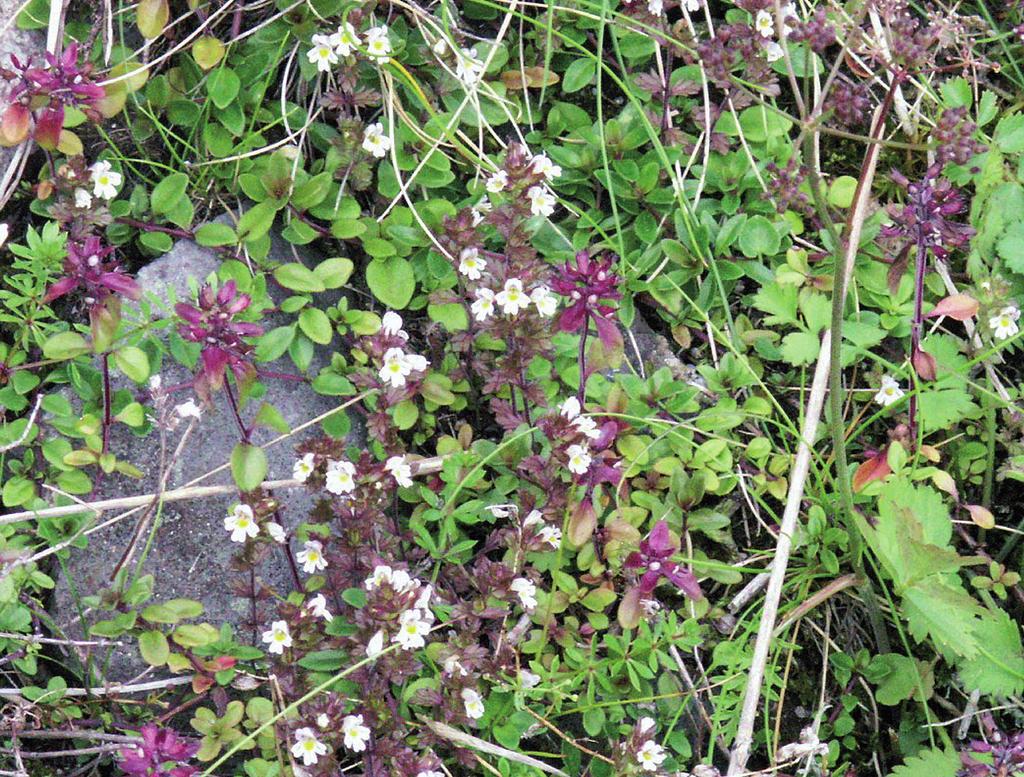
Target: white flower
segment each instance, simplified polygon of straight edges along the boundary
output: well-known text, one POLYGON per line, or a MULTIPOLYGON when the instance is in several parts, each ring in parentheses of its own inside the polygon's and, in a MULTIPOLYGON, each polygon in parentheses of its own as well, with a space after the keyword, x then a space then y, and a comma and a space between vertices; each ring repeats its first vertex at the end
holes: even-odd
POLYGON ((0 248, 4 245, 9 236, 10 230, 9 225, 5 223, 0 223, 0 248))
POLYGON ((309 540, 304 543, 304 549, 296 554, 296 559, 303 564, 303 571, 310 575, 327 567, 327 562, 322 553, 323 547, 321 542, 314 540, 309 540))
POLYGON ((336 46, 338 42, 330 36, 318 34, 312 36, 312 47, 308 50, 306 55, 309 62, 316 65, 318 72, 330 72, 333 66, 339 62, 336 46))
POLYGON ((351 23, 345 22, 330 38, 336 52, 340 56, 349 56, 361 42, 359 35, 351 23))
POLYGON ((486 508, 495 518, 503 518, 507 517, 517 509, 513 504, 497 504, 488 506, 486 508))
POLYGON ((366 649, 366 655, 372 659, 379 655, 384 650, 384 642, 385 636, 384 632, 379 630, 373 636, 368 643, 366 649))
POLYGON ((527 197, 529 201, 532 215, 541 215, 546 218, 554 212, 556 200, 553 194, 545 188, 541 186, 532 186, 527 192, 527 197))
POLYGON ((417 773, 416 777, 446 777, 443 773, 436 770, 423 770, 417 773))
POLYGON ((1004 340, 1019 333, 1019 328, 1017 322, 1021 314, 1020 310, 1014 305, 1010 305, 1003 308, 998 315, 994 316, 989 319, 989 325, 993 332, 993 337, 998 340, 1004 340))
POLYGON ((344 460, 329 460, 326 473, 325 486, 330 493, 338 495, 352 492, 356 485, 354 480, 356 473, 355 467, 351 462, 344 460))
POLYGON ((778 43, 774 41, 768 41, 764 47, 765 54, 767 62, 771 63, 783 58, 785 53, 782 46, 778 43))
POLYGON ((537 674, 533 673, 526 669, 520 669, 518 673, 518 678, 522 687, 525 689, 530 689, 535 687, 540 683, 541 677, 537 674))
POLYGON ((89 208, 92 204, 92 196, 85 188, 76 188, 74 191, 74 196, 75 206, 78 208, 89 208))
POLYGON ((682 7, 687 11, 691 13, 695 13, 699 11, 701 7, 701 0, 683 0, 682 7))
POLYGON ((363 724, 363 715, 348 715, 342 720, 343 743, 345 747, 355 752, 361 752, 365 749, 371 733, 369 728, 363 724))
POLYGON ((508 176, 506 171, 502 170, 498 170, 489 177, 485 184, 486 190, 491 193, 500 193, 508 186, 508 176))
POLYGON ((381 332, 387 335, 399 337, 406 340, 408 339, 408 335, 403 329, 403 319, 399 314, 393 311, 388 311, 382 316, 381 323, 381 332))
POLYGON ((423 618, 421 612, 415 608, 403 612, 401 616, 398 631, 390 641, 399 643, 404 650, 411 650, 424 647, 426 643, 424 638, 430 631, 430 623, 423 618))
POLYGON ((385 583, 391 583, 393 576, 393 571, 391 567, 386 565, 377 565, 374 569, 370 576, 364 582, 364 586, 366 590, 371 591, 379 587, 385 583))
POLYGON ((891 375, 884 375, 881 380, 880 388, 874 397, 875 402, 885 407, 894 404, 905 395, 899 384, 891 375))
POLYGON ((769 38, 774 35, 774 21, 772 15, 768 10, 762 9, 757 13, 754 24, 755 29, 762 37, 769 38))
POLYGON ((467 86, 472 86, 478 82, 484 71, 484 63, 477 56, 476 48, 463 48, 456 52, 456 77, 467 86))
POLYGON ((541 541, 549 544, 555 549, 559 548, 562 538, 562 534, 561 529, 551 526, 545 526, 538 532, 537 536, 541 541))
POLYGON ((551 317, 557 312, 558 300, 547 286, 542 285, 535 288, 530 295, 531 300, 535 305, 540 315, 546 317, 551 317))
POLYGON ((529 579, 520 577, 514 579, 510 585, 510 590, 518 595, 523 607, 528 611, 534 609, 537 605, 536 595, 537 589, 535 585, 529 579))
POLYGON ((571 396, 561 404, 559 412, 562 416, 571 421, 579 415, 581 411, 581 405, 577 397, 571 396))
POLYGON ((459 272, 465 275, 471 280, 479 280, 481 277, 481 271, 486 268, 486 261, 480 257, 478 248, 474 247, 466 247, 460 253, 460 263, 458 268, 459 272))
POLYGON ((637 723, 637 727, 640 733, 646 733, 655 729, 656 723, 652 717, 642 717, 637 723))
POLYGON ((652 740, 648 740, 638 751, 636 757, 643 770, 652 772, 657 771, 659 766, 667 757, 663 747, 662 747, 652 740))
POLYGON ((448 43, 446 39, 442 37, 439 37, 432 46, 432 51, 438 56, 443 56, 448 49, 448 43))
POLYGON ((382 123, 379 122, 368 125, 365 129, 362 144, 362 148, 376 158, 383 158, 391 148, 391 140, 385 133, 382 123))
POLYGON ((544 525, 544 520, 540 511, 533 508, 523 521, 523 529, 536 525, 544 525))
POLYGON ((181 419, 190 418, 200 419, 202 410, 191 398, 185 402, 175 407, 175 412, 181 419))
POLYGON ((303 457, 295 462, 293 466, 293 479, 297 480, 301 482, 305 482, 313 471, 315 467, 315 455, 312 453, 306 453, 303 457))
POLYGON ((581 415, 572 420, 572 425, 581 433, 591 439, 597 439, 601 433, 592 417, 581 415))
POLYGON ((413 486, 412 473, 411 468, 404 456, 395 456, 389 458, 385 464, 385 470, 392 475, 392 476, 400 487, 409 487, 413 486))
POLYGON ((229 515, 224 518, 224 528, 231 532, 231 542, 245 542, 247 538, 255 538, 259 531, 259 525, 255 522, 252 508, 244 504, 239 504, 234 507, 229 515))
POLYGON ((423 614, 422 618, 432 623, 434 619, 434 615, 429 609, 429 602, 434 590, 430 584, 424 584, 421 588, 416 600, 413 605, 415 609, 420 610, 423 614))
POLYGON ((531 168, 534 173, 542 175, 549 181, 560 176, 562 172, 562 168, 553 162, 549 157, 544 154, 538 154, 531 160, 531 168))
POLYGON ((278 523, 274 521, 268 521, 263 525, 266 531, 274 541, 280 544, 284 544, 286 540, 286 534, 284 528, 278 523))
POLYGON ((316 720, 317 726, 322 729, 326 728, 330 725, 330 720, 329 716, 325 713, 321 713, 316 720))
POLYGON ((329 622, 333 620, 333 616, 328 609, 325 595, 321 593, 313 597, 307 604, 307 608, 315 617, 319 617, 329 622))
POLYGON ((271 628, 263 633, 261 640, 269 645, 268 649, 270 653, 279 654, 283 654, 284 648, 292 646, 292 640, 287 623, 284 619, 272 623, 271 628))
POLYGON ((490 212, 494 207, 487 197, 483 197, 481 200, 474 204, 471 208, 472 226, 478 226, 484 219, 486 214, 490 212))
POLYGON ((443 665, 444 672, 453 676, 457 673, 461 676, 467 676, 468 672, 461 663, 457 654, 453 654, 444 660, 443 665))
POLYGON ((475 690, 471 688, 465 688, 460 692, 464 703, 466 715, 472 719, 478 719, 482 717, 485 711, 484 703, 480 694, 475 690))
POLYGON ((93 164, 90 169, 90 178, 93 185, 93 196, 108 200, 115 197, 122 182, 122 175, 112 169, 110 162, 103 160, 93 164))
POLYGON ((660 16, 663 11, 663 0, 648 0, 647 6, 649 13, 655 16, 660 16))
POLYGON ((305 766, 317 764, 319 756, 327 754, 327 746, 318 740, 315 731, 311 728, 306 727, 298 729, 295 733, 295 742, 290 749, 295 758, 301 758, 305 766))
POLYGON ((381 380, 389 384, 393 387, 403 387, 406 383, 406 377, 413 372, 420 372, 426 369, 429 363, 424 357, 412 354, 406 354, 401 348, 389 348, 384 355, 384 362, 378 374, 381 380))
POLYGON ((523 290, 522 280, 512 278, 505 281, 503 290, 496 295, 494 301, 501 306, 503 312, 507 315, 514 316, 518 314, 520 310, 526 307, 529 303, 529 299, 523 290))
POLYGON ((495 306, 494 302, 495 298, 494 292, 486 288, 478 288, 475 293, 476 299, 471 305, 471 311, 476 321, 481 322, 489 318, 494 312, 495 306))
POLYGON ((646 616, 653 617, 661 608, 661 604, 655 599, 640 599, 640 605, 646 616))
POLYGON ((388 30, 386 26, 382 25, 367 30, 365 34, 367 51, 369 56, 381 63, 385 62, 389 59, 391 51, 391 46, 388 34, 388 30))
POLYGON ((409 575, 407 571, 400 569, 396 569, 391 574, 389 582, 394 591, 399 593, 403 593, 412 589, 416 585, 416 581, 409 575))
POLYGON ((576 444, 571 446, 567 449, 568 463, 568 469, 573 473, 579 475, 583 475, 589 470, 592 459, 586 446, 576 444))

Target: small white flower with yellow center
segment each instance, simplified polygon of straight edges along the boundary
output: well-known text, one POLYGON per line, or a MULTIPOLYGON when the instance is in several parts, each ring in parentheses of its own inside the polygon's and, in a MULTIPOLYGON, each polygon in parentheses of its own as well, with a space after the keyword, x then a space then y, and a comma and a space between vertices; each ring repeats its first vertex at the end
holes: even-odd
POLYGON ((538 532, 537 536, 541 541, 550 545, 554 549, 558 549, 561 543, 562 537, 562 530, 553 526, 545 526, 538 532))
POLYGON ((395 480, 400 487, 409 487, 413 486, 411 466, 407 463, 405 456, 395 456, 389 458, 385 464, 385 469, 395 480))
POLYGON ((110 162, 102 160, 93 164, 90 168, 90 179, 93 186, 93 196, 107 200, 113 199, 117 194, 123 180, 121 174, 113 170, 110 162))
POLYGON ((359 35, 351 23, 345 22, 331 38, 332 43, 336 52, 340 56, 348 56, 353 53, 361 42, 359 35))
POLYGON ((460 253, 460 257, 459 272, 466 276, 471 280, 480 280, 482 272, 486 267, 486 261, 479 256, 479 249, 475 247, 466 247, 460 253))
POLYGON ((385 635, 383 631, 377 631, 369 641, 366 648, 366 655, 370 658, 376 658, 383 651, 385 635))
POLYGON ((325 595, 320 593, 309 600, 306 607, 313 616, 321 618, 327 622, 332 621, 334 616, 328 609, 325 595))
POLYGON ((92 196, 85 188, 78 188, 74 190, 74 197, 75 207, 83 209, 91 207, 92 203, 92 196))
POLYGON ((769 38, 774 35, 774 21, 772 15, 768 10, 762 9, 756 14, 754 25, 755 29, 762 37, 769 38))
POLYGON ((534 583, 526 578, 519 577, 513 580, 510 585, 510 591, 516 593, 524 609, 531 612, 537 605, 536 593, 537 589, 534 583))
POLYGON ((368 591, 374 590, 386 583, 391 583, 393 576, 393 571, 391 567, 386 565, 377 565, 369 577, 364 580, 364 588, 368 591))
POLYGON ((304 456, 296 461, 293 466, 293 479, 297 480, 305 483, 314 470, 315 466, 315 455, 312 453, 306 453, 304 456))
POLYGON ((412 354, 406 354, 401 348, 390 348, 385 352, 382 366, 378 374, 381 380, 397 388, 406 385, 406 378, 413 372, 424 371, 429 363, 424 357, 412 354))
POLYGON ((529 201, 532 215, 540 215, 546 218, 550 216, 554 212, 556 200, 553 194, 545 188, 541 186, 532 186, 527 192, 527 197, 529 201))
POLYGON ((556 164, 545 154, 538 154, 531 160, 531 169, 534 173, 542 175, 549 181, 559 177, 562 173, 562 168, 556 164))
POLYGON ((292 645, 292 640, 287 622, 283 620, 272 622, 271 628, 263 633, 262 637, 262 641, 268 644, 268 649, 270 653, 282 655, 284 649, 292 645))
POLYGON ((1013 305, 1009 305, 1004 307, 998 315, 994 316, 989 319, 989 325, 992 330, 993 337, 998 340, 1004 340, 1019 333, 1019 328, 1017 322, 1021 314, 1019 308, 1013 305))
POLYGON ((489 177, 485 183, 485 189, 492 194, 499 193, 505 190, 508 184, 508 176, 506 171, 502 170, 498 170, 489 177))
POLYGON ((365 129, 362 144, 362 148, 376 158, 383 158, 391 148, 391 140, 385 133, 382 123, 379 122, 368 125, 365 129))
POLYGON ((471 305, 471 311, 476 321, 480 322, 484 321, 494 314, 495 308, 495 295, 492 290, 485 288, 478 288, 475 293, 476 299, 471 305))
POLYGON ((402 613, 397 633, 392 638, 392 642, 396 642, 405 650, 412 650, 426 646, 425 636, 430 633, 430 623, 422 617, 421 611, 414 609, 410 609, 402 613))
POLYGON ((568 464, 567 464, 569 471, 577 475, 583 475, 589 470, 592 460, 588 450, 584 445, 574 444, 567 449, 568 464))
POLYGON ((368 55, 380 63, 388 62, 391 52, 391 45, 387 27, 383 25, 371 28, 366 31, 366 46, 368 55))
POLYGON ((323 547, 321 542, 314 540, 309 540, 304 543, 304 549, 296 554, 296 558, 303 566, 303 571, 309 575, 327 568, 327 561, 323 555, 323 547))
POLYGON ((409 575, 407 571, 401 569, 397 569, 392 572, 389 582, 392 588, 399 593, 404 593, 410 590, 416 586, 416 581, 409 575))
POLYGON ((461 692, 461 696, 464 704, 466 715, 470 718, 475 720, 483 717, 485 710, 484 702, 480 694, 475 690, 471 688, 464 688, 461 692))
POLYGON ((266 531, 270 536, 272 540, 280 544, 284 544, 286 541, 286 534, 284 528, 278 523, 274 521, 267 521, 264 525, 266 531))
POLYGON ((342 720, 343 743, 345 747, 355 752, 361 752, 365 750, 371 734, 370 730, 367 726, 363 725, 363 715, 348 715, 342 720))
POLYGON ((518 679, 523 689, 531 689, 537 686, 541 680, 540 676, 524 668, 521 668, 518 673, 518 679))
POLYGON ((781 45, 774 41, 768 41, 764 47, 765 54, 767 62, 771 63, 783 58, 784 56, 784 51, 781 45))
POLYGON ((316 764, 320 756, 327 754, 327 746, 318 740, 315 731, 311 728, 305 727, 298 729, 295 733, 295 742, 291 748, 292 755, 297 759, 301 758, 304 765, 309 766, 316 764))
POLYGON ((520 310, 528 306, 530 301, 528 296, 524 293, 522 281, 518 279, 513 278, 506 280, 503 290, 499 292, 495 297, 495 302, 501 307, 504 314, 514 316, 518 314, 520 310))
POLYGON ((456 52, 456 76, 463 84, 470 87, 476 84, 480 79, 484 71, 484 63, 477 56, 476 48, 463 48, 456 52))
POLYGON ((330 493, 337 495, 351 493, 356 487, 355 480, 356 470, 354 465, 346 460, 329 460, 326 473, 325 486, 330 493))
POLYGON ((648 740, 638 751, 636 757, 638 762, 643 770, 653 772, 657 771, 660 765, 667 757, 664 748, 652 740, 648 740))
POLYGON ((408 341, 408 333, 403 330, 403 320, 399 314, 393 311, 388 311, 382 316, 381 323, 381 332, 387 335, 399 337, 408 341))
POLYGON ((307 60, 312 64, 316 65, 318 72, 330 72, 333 66, 338 64, 339 60, 334 41, 331 36, 318 34, 312 36, 312 47, 306 52, 307 60))
POLYGON ((544 317, 551 317, 557 312, 558 300, 547 286, 542 285, 535 288, 530 294, 530 298, 536 307, 540 315, 544 317))
POLYGON ((890 406, 898 401, 905 395, 899 384, 891 375, 884 375, 881 380, 880 388, 874 397, 875 402, 884 407, 890 406))
POLYGON ((486 216, 493 208, 493 206, 487 197, 484 197, 471 207, 472 226, 477 226, 483 221, 486 216))
POLYGON ((245 542, 247 538, 255 538, 259 532, 259 525, 255 522, 252 508, 244 504, 237 504, 224 519, 224 528, 231 532, 231 541, 240 543, 245 542))

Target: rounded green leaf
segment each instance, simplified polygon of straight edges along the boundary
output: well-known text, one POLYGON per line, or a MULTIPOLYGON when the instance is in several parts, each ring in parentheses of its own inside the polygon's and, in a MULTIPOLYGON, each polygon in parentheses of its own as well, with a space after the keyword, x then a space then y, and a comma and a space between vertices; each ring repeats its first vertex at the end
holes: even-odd
POLYGON ((150 375, 150 364, 146 353, 140 348, 133 346, 125 346, 114 353, 114 361, 118 368, 130 379, 137 383, 144 383, 150 375))
POLYGON ((314 342, 321 345, 326 345, 330 343, 333 335, 333 328, 329 319, 323 311, 314 307, 306 307, 299 315, 298 322, 300 330, 314 342))
POLYGON ((155 630, 150 630, 139 635, 139 650, 144 661, 151 666, 161 666, 166 663, 170 653, 168 641, 162 632, 155 630))
POLYGON ((773 255, 778 252, 781 244, 781 239, 775 228, 769 220, 763 216, 754 216, 746 221, 740 231, 738 242, 740 248, 744 255, 750 258, 773 255))
POLYGON ((295 262, 281 265, 273 271, 274 278, 282 286, 293 291, 309 293, 323 292, 326 288, 318 275, 301 263, 295 262))
POLYGON ((210 247, 214 247, 233 244, 237 242, 237 236, 233 228, 229 225, 217 222, 212 222, 201 225, 195 232, 195 240, 200 245, 210 247))
POLYGON ((157 215, 165 215, 170 213, 178 206, 185 194, 189 181, 188 176, 184 173, 174 173, 162 179, 154 188, 151 194, 151 208, 157 215))
POLYGON ((43 354, 45 358, 59 360, 69 359, 86 352, 90 350, 89 346, 82 336, 74 332, 61 332, 50 337, 43 343, 43 354))
POLYGON ((257 488, 265 479, 268 468, 266 455, 262 448, 245 443, 238 443, 232 451, 230 462, 232 474, 236 484, 243 491, 251 491, 257 488))
POLYGON ((237 74, 231 68, 223 67, 209 74, 206 85, 207 92, 216 106, 223 110, 233 101, 240 91, 241 81, 237 74))
POLYGON ((375 259, 368 264, 366 270, 366 277, 367 283, 373 293, 383 304, 392 309, 403 309, 410 301, 415 290, 415 278, 411 264, 406 259, 399 257, 392 257, 388 259, 375 259))

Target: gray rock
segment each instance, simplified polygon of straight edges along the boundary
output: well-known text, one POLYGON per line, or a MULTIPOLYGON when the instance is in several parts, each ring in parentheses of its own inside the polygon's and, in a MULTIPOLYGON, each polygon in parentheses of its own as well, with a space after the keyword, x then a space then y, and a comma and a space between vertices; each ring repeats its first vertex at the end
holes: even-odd
MULTIPOLYGON (((37 30, 20 30, 13 21, 4 32, 0 32, 0 67, 9 67, 11 63, 10 57, 13 53, 23 64, 31 58, 40 60, 45 49, 45 36, 37 30)), ((15 12, 23 5, 23 0, 0 0, 0 28, 6 26, 8 21, 13 19, 15 12)), ((0 147, 0 180, 4 179, 4 174, 17 149, 0 147)))
MULTIPOLYGON (((155 602, 178 598, 199 600, 206 611, 201 620, 214 624, 229 623, 236 627, 236 640, 250 644, 257 637, 251 626, 239 627, 252 617, 252 600, 234 595, 230 589, 231 582, 249 583, 249 574, 230 570, 230 560, 240 546, 230 541, 222 523, 230 507, 238 501, 232 496, 165 503, 141 572, 155 576, 155 602)), ((69 635, 82 635, 77 597, 95 595, 111 584, 111 575, 134 533, 141 512, 90 536, 87 550, 74 550, 58 580, 50 614, 69 635)), ((174 464, 166 487, 172 490, 226 463, 240 435, 224 393, 214 397, 214 408, 204 412, 180 458, 174 464)), ((137 277, 144 290, 164 299, 172 288, 180 299, 189 299, 189 279, 203 280, 220 265, 217 254, 190 241, 179 241, 172 250, 141 270, 137 277)), ((122 424, 115 424, 111 439, 112 452, 146 471, 142 481, 116 476, 105 479, 96 498, 111 498, 156 492, 160 475, 160 445, 158 432, 140 438, 122 424)), ((317 394, 305 384, 265 378, 266 395, 261 399, 274 405, 292 428, 338 406, 338 401, 317 394)), ((255 570, 257 581, 287 593, 295 582, 285 553, 276 546, 255 570)), ((269 465, 268 479, 290 479, 295 456, 293 447, 301 440, 321 433, 318 424, 267 450, 269 465)), ((289 489, 274 494, 281 504, 280 517, 289 530, 306 517, 314 501, 303 489, 289 489)), ((114 650, 102 679, 124 682, 143 668, 133 643, 114 650)), ((163 387, 189 382, 192 374, 165 356, 161 375, 163 387)), ((275 240, 270 259, 294 261, 290 244, 275 240)), ((296 374, 295 366, 286 358, 260 367, 282 373, 296 374)), ((207 485, 231 484, 230 472, 224 471, 203 481, 207 485)), ((278 435, 262 428, 254 434, 253 443, 264 443, 278 435)), ((308 373, 313 377, 326 362, 326 355, 318 352, 308 373)), ((267 604, 262 602, 256 620, 261 627, 268 623, 270 613, 267 604)), ((175 393, 170 400, 176 405, 194 396, 191 388, 175 393)), ((168 457, 179 439, 183 425, 168 435, 168 457)), ((241 410, 247 422, 258 410, 259 400, 241 410)), ((284 323, 270 315, 261 322, 267 329, 284 323)), ((111 617, 112 613, 103 611, 88 615, 89 622, 111 617)), ((143 555, 149 533, 139 544, 136 561, 143 555)), ((114 388, 139 388, 122 384, 114 388)), ((93 656, 102 664, 105 657, 93 656)))

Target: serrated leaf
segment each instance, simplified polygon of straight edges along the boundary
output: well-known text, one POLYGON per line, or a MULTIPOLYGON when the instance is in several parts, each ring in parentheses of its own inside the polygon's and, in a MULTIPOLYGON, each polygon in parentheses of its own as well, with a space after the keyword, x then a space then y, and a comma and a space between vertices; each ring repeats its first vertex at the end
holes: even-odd
POLYGON ((978 631, 982 623, 981 615, 984 611, 970 596, 937 575, 918 582, 903 593, 903 610, 908 622, 910 632, 919 643, 930 637, 937 649, 946 657, 957 656, 970 659, 979 655, 979 638, 978 631))
POLYGON ((986 695, 1013 696, 1024 692, 1024 650, 1018 624, 1005 612, 1001 611, 990 617, 983 618, 977 629, 977 636, 981 649, 976 657, 961 661, 958 666, 961 679, 967 690, 977 690, 986 695))
POLYGON ((961 766, 959 757, 953 750, 943 751, 933 749, 921 752, 915 757, 906 759, 904 763, 894 768, 888 777, 955 777, 961 766))

